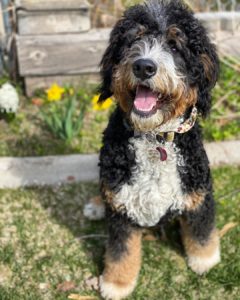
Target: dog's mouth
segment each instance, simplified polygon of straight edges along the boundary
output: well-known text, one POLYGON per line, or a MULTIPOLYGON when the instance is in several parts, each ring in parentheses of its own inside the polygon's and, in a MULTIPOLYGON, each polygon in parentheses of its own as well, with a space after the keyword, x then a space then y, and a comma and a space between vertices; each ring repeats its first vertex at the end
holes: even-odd
POLYGON ((142 85, 138 85, 136 89, 135 97, 133 103, 133 112, 143 117, 149 117, 156 113, 158 109, 160 109, 164 102, 166 98, 161 94, 161 93, 153 91, 149 88, 145 86, 142 85))

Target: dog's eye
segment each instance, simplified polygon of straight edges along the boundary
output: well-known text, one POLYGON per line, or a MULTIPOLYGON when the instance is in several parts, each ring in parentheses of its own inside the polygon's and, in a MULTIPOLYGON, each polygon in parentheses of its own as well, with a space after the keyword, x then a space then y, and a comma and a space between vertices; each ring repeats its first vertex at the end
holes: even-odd
POLYGON ((174 54, 175 53, 178 51, 176 47, 175 46, 171 46, 171 50, 174 54))
POLYGON ((176 45, 176 42, 172 40, 169 41, 169 46, 171 50, 173 53, 177 53, 178 51, 178 49, 176 45))

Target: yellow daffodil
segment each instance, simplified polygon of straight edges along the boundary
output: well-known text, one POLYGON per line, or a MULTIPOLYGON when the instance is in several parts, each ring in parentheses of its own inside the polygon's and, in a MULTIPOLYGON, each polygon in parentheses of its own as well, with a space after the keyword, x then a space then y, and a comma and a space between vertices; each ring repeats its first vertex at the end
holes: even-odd
POLYGON ((62 96, 65 91, 65 89, 56 84, 54 84, 46 91, 47 95, 47 98, 49 102, 56 101, 57 101, 61 100, 62 96))
POLYGON ((109 109, 112 105, 113 104, 113 100, 110 98, 106 99, 103 103, 98 103, 99 95, 95 95, 92 99, 92 101, 93 109, 97 111, 104 110, 105 110, 109 109))

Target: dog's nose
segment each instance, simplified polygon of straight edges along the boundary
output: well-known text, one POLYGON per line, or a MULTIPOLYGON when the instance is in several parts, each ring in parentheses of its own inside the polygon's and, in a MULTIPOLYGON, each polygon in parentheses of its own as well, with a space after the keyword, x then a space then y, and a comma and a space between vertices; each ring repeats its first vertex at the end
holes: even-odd
POLYGON ((149 59, 139 59, 133 63, 133 72, 136 77, 141 79, 142 80, 148 79, 152 77, 156 74, 157 68, 156 64, 151 60, 149 59))

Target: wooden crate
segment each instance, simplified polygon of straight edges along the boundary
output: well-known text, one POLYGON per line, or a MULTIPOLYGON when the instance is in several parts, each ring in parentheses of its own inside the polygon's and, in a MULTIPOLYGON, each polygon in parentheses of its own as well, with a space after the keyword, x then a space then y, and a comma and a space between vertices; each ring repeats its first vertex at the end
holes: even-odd
POLYGON ((0 1, 0 41, 2 40, 5 35, 5 31, 3 18, 2 9, 2 5, 0 1))
POLYGON ((17 0, 16 2, 18 26, 18 33, 21 35, 38 35, 45 34, 68 33, 78 33, 90 30, 91 25, 90 22, 90 7, 89 3, 85 0, 72 0, 68 1, 64 0, 53 0, 49 1, 45 0, 17 0))
POLYGON ((75 34, 55 35, 25 36, 17 35, 17 42, 19 69, 20 75, 25 78, 26 93, 29 95, 33 94, 34 89, 45 88, 55 82, 62 84, 72 84, 76 85, 83 79, 97 82, 98 77, 100 60, 107 46, 111 29, 93 29, 86 33, 75 34))
POLYGON ((77 34, 57 35, 25 36, 17 35, 17 43, 20 75, 24 76, 35 75, 67 75, 91 73, 97 72, 99 63, 102 55, 107 45, 110 31, 109 29, 93 29, 87 33, 77 34))

